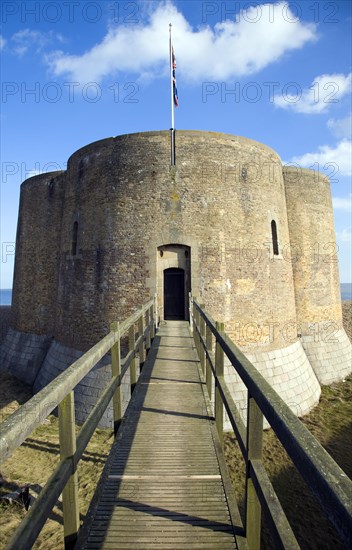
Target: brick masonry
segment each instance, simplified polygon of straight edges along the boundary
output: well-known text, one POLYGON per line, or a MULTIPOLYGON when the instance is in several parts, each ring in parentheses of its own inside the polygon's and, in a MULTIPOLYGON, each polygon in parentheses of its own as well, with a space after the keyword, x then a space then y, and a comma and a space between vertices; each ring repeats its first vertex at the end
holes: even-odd
POLYGON ((314 328, 315 334, 302 336, 303 347, 320 383, 326 385, 342 380, 350 374, 352 362, 352 354, 351 343, 344 329, 337 329, 336 326, 330 322, 314 323, 314 328))
POLYGON ((0 306, 0 344, 4 341, 8 331, 11 324, 12 315, 11 312, 11 306, 0 306))
MULTIPOLYGON (((348 344, 343 334, 336 247, 329 181, 314 170, 284 169, 277 153, 265 145, 246 138, 212 132, 176 131, 176 166, 170 166, 170 132, 162 131, 124 135, 90 144, 74 153, 68 161, 67 171, 36 176, 22 183, 17 239, 13 305, 13 327, 17 332, 55 338, 38 378, 45 384, 57 368, 62 370, 66 364, 56 347, 84 352, 106 334, 112 321, 124 319, 153 295, 157 293, 160 318, 163 319, 163 270, 170 266, 185 269, 188 287, 214 318, 225 323, 225 330, 249 357, 253 356, 269 381, 289 400, 295 387, 298 413, 307 412, 319 399, 319 383, 340 379, 350 371, 348 344), (341 332, 333 345, 312 345, 308 337, 326 322, 333 322, 341 332), (273 237, 273 223, 277 233, 277 251, 273 237), (328 366, 334 358, 334 369, 328 366), (281 349, 285 358, 277 356, 281 349)), ((99 379, 100 373, 91 383, 92 396, 99 379)))
MULTIPOLYGON (((272 386, 295 414, 300 417, 308 413, 318 402, 321 391, 320 385, 304 351, 303 346, 299 340, 293 344, 285 348, 263 352, 258 350, 254 353, 246 353, 247 357, 258 370, 266 380, 269 380, 272 386)), ((236 402, 242 418, 246 424, 247 404, 247 390, 241 379, 236 373, 231 365, 227 364, 225 367, 225 375, 232 392, 236 397, 236 402)), ((231 429, 228 419, 226 422, 226 428, 231 429)))
MULTIPOLYGON (((76 422, 83 423, 112 377, 111 368, 111 360, 110 356, 105 356, 75 388, 75 408, 76 422)), ((41 369, 34 383, 33 389, 35 394, 39 391, 60 374, 69 366, 82 356, 82 352, 63 346, 57 342, 53 342, 46 356, 41 369)), ((125 411, 130 397, 130 377, 128 371, 125 376, 122 384, 123 404, 123 411, 125 411)), ((110 403, 99 424, 100 427, 113 427, 113 417, 112 404, 110 403)))
POLYGON ((5 340, 0 348, 0 362, 2 370, 9 372, 29 385, 33 385, 41 368, 52 341, 52 337, 48 336, 31 333, 26 333, 9 328, 5 340))

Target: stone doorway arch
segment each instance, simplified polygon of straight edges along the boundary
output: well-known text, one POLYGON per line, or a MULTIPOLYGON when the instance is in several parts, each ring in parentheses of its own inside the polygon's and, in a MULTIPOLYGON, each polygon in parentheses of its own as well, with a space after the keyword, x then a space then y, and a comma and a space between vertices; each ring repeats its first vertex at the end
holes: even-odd
POLYGON ((191 250, 189 246, 178 244, 168 244, 157 247, 157 284, 158 306, 161 320, 165 320, 180 319, 189 320, 189 293, 191 290, 191 250))

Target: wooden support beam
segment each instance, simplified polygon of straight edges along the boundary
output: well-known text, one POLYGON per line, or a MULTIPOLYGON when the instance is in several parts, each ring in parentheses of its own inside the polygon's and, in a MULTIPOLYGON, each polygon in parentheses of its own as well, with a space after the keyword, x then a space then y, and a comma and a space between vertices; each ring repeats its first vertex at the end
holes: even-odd
MULTIPOLYGON (((224 372, 224 352, 219 342, 216 340, 215 357, 216 386, 215 389, 215 419, 220 441, 223 446, 223 425, 224 409, 222 400, 220 392, 218 386, 218 378, 223 378, 224 372)), ((216 330, 219 332, 224 332, 224 323, 216 322, 216 330)))
POLYGON ((190 331, 192 335, 193 333, 193 314, 194 316, 193 309, 193 299, 191 291, 189 294, 189 315, 190 331))
POLYGON ((260 550, 261 526, 261 505, 251 475, 251 460, 262 460, 263 430, 263 414, 252 396, 248 393, 247 426, 247 453, 246 476, 246 498, 245 502, 246 510, 246 519, 245 523, 246 535, 249 550, 260 550))
MULTIPOLYGON (((131 394, 132 394, 135 388, 137 381, 136 361, 135 354, 134 354, 130 364, 130 374, 131 394)), ((135 326, 134 324, 130 326, 129 333, 129 351, 134 353, 135 343, 135 326)))
MULTIPOLYGON (((206 327, 204 318, 199 314, 199 328, 200 332, 199 343, 199 350, 200 354, 199 356, 201 368, 202 369, 203 379, 205 379, 205 349, 203 343, 204 341, 205 343, 205 331, 206 327)), ((204 304, 200 305, 201 309, 204 309, 204 304)))
MULTIPOLYGON (((117 376, 121 374, 121 358, 120 341, 120 337, 119 322, 113 322, 110 327, 110 330, 116 334, 116 340, 115 344, 111 347, 112 371, 112 376, 117 376)), ((123 414, 122 385, 120 385, 116 390, 113 399, 114 430, 114 434, 116 434, 121 422, 123 414)))
POLYGON ((78 478, 74 466, 73 457, 76 451, 75 415, 74 404, 74 392, 72 391, 59 403, 59 427, 60 449, 60 459, 72 458, 72 473, 62 493, 63 503, 64 537, 65 550, 70 550, 74 548, 80 526, 78 491, 78 478))
POLYGON ((158 311, 157 298, 157 294, 154 295, 153 306, 153 317, 154 321, 153 326, 152 338, 154 338, 158 327, 158 311))
POLYGON ((194 345, 197 351, 197 343, 196 339, 197 339, 196 320, 196 307, 193 301, 192 304, 192 321, 193 333, 193 337, 194 345))
MULTIPOLYGON (((206 383, 208 394, 210 401, 212 400, 212 372, 209 359, 207 357, 206 362, 206 383)), ((209 354, 212 352, 212 348, 213 342, 212 333, 209 326, 207 324, 206 329, 206 348, 209 354)))
POLYGON ((149 327, 146 336, 146 351, 148 352, 151 347, 151 324, 152 314, 151 309, 148 309, 146 312, 146 327, 149 327))
MULTIPOLYGON (((145 361, 146 356, 145 355, 145 345, 144 338, 142 338, 140 342, 139 349, 139 355, 140 369, 141 369, 145 361)), ((143 336, 145 328, 145 322, 144 313, 142 313, 142 314, 139 318, 138 323, 138 327, 139 337, 143 336)))
POLYGON ((200 318, 199 312, 196 308, 195 313, 195 323, 196 327, 195 336, 196 346, 198 357, 199 359, 200 357, 200 340, 199 336, 200 324, 199 322, 200 318))

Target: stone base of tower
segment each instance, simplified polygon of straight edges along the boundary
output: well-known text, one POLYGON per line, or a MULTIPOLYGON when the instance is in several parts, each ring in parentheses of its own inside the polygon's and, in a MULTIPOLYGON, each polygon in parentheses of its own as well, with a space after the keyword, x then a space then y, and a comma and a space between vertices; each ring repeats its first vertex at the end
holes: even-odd
MULTIPOLYGON (((318 404, 321 391, 320 385, 303 349, 301 342, 298 341, 287 347, 269 351, 257 351, 249 353, 243 350, 246 356, 277 392, 294 413, 300 417, 308 413, 312 408, 318 404)), ((231 365, 225 365, 225 378, 234 398, 242 419, 246 424, 247 406, 247 389, 240 378, 231 365)), ((228 420, 225 424, 225 430, 233 430, 228 420)), ((264 427, 268 427, 267 422, 264 427)))
MULTIPOLYGON (((76 420, 78 424, 82 424, 89 414, 112 377, 111 368, 111 360, 110 356, 105 356, 82 380, 76 387, 74 391, 75 397, 75 410, 76 420)), ((66 347, 55 341, 54 340, 46 356, 41 369, 35 381, 33 388, 34 393, 37 393, 84 354, 76 349, 66 347)), ((130 381, 129 372, 127 372, 122 385, 123 401, 123 412, 125 411, 130 397, 130 381)), ((110 404, 99 423, 99 427, 109 428, 113 428, 113 412, 111 404, 110 404)))
POLYGON ((53 340, 52 337, 22 332, 9 328, 3 341, 0 348, 0 369, 9 373, 25 383, 33 386, 34 383, 53 340))
MULTIPOLYGON (((331 342, 314 341, 314 337, 305 337, 287 347, 269 351, 252 350, 248 351, 242 350, 248 358, 297 416, 304 416, 318 403, 321 391, 320 384, 328 384, 341 380, 351 373, 351 344, 345 330, 341 329, 334 334, 335 341, 331 342)), ((41 336, 9 329, 0 348, 0 369, 8 372, 27 384, 32 385, 34 393, 38 392, 81 356, 83 352, 64 346, 48 336, 41 336)), ((110 358, 106 355, 80 383, 75 389, 76 419, 78 423, 83 423, 97 401, 103 389, 111 378, 110 358)), ((225 363, 225 378, 234 398, 242 418, 246 423, 247 391, 241 379, 231 365, 225 363)), ((130 380, 127 372, 122 387, 124 411, 130 398, 130 380)), ((100 427, 113 427, 113 412, 110 404, 101 421, 100 427)), ((225 430, 232 430, 228 419, 225 423, 225 430)))
MULTIPOLYGON (((37 393, 48 384, 81 356, 83 352, 63 346, 50 337, 31 334, 9 329, 0 348, 0 370, 5 371, 33 387, 33 393, 37 393)), ((105 356, 75 388, 75 412, 77 424, 82 424, 89 414, 112 376, 111 369, 111 360, 110 356, 105 356)), ((122 386, 123 402, 123 412, 127 407, 130 397, 130 376, 128 371, 125 376, 122 386)), ((113 413, 112 406, 110 403, 99 424, 100 428, 113 428, 113 413)))
POLYGON ((337 329, 333 323, 321 322, 323 323, 315 323, 311 332, 307 335, 302 335, 302 343, 306 354, 321 385, 326 385, 340 381, 347 377, 352 371, 352 345, 344 329, 342 328, 337 329), (311 333, 314 329, 314 334, 311 333))

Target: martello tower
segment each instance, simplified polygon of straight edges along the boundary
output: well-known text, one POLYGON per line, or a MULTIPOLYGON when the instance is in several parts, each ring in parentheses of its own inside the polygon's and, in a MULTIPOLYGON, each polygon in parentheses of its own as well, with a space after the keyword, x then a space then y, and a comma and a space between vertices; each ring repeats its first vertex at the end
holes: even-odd
MULTIPOLYGON (((198 298, 214 318, 225 323, 225 329, 298 415, 308 412, 319 400, 320 386, 341 379, 351 371, 351 345, 342 327, 341 308, 332 206, 328 179, 319 173, 303 169, 283 168, 279 156, 269 147, 242 137, 201 131, 176 131, 176 165, 170 166, 170 134, 166 131, 118 136, 87 145, 70 156, 67 171, 48 173, 30 178, 22 184, 17 238, 13 304, 13 326, 2 349, 3 365, 39 389, 106 333, 110 322, 123 319, 153 295, 157 294, 160 320, 187 319, 189 291, 198 298), (27 345, 27 358, 22 352, 27 345)), ((81 402, 83 415, 105 375, 106 367, 101 365, 84 385, 81 402)), ((245 392, 234 373, 227 371, 238 402, 245 399, 245 392)))

